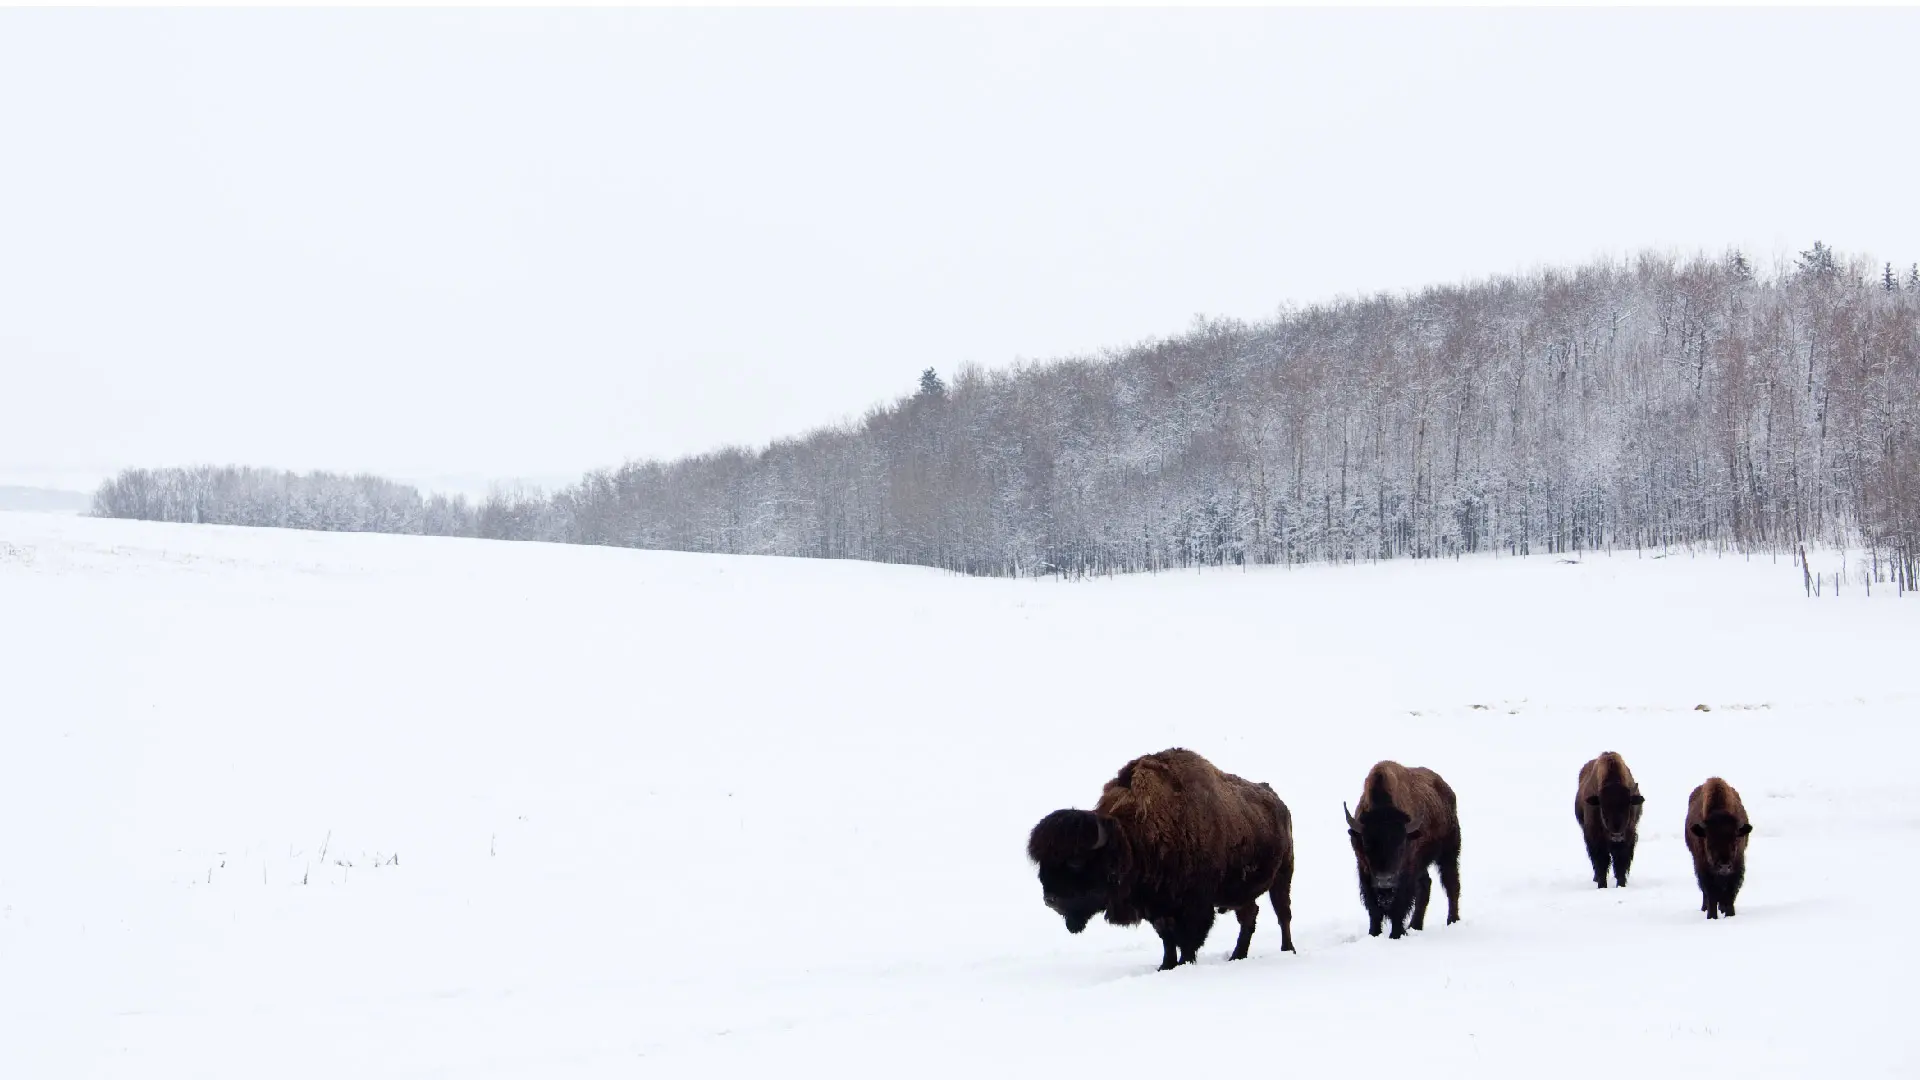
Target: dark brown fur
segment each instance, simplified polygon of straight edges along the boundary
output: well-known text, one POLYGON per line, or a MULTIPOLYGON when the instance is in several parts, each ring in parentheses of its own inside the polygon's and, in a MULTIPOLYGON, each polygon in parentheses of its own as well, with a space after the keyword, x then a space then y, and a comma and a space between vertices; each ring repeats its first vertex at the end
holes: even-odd
POLYGON ((1744 880, 1746 848, 1752 827, 1737 791, 1720 777, 1712 777, 1693 790, 1689 797, 1684 836, 1693 861, 1697 881, 1702 893, 1702 909, 1709 919, 1736 915, 1734 901, 1744 880))
POLYGON ((1290 811, 1269 786, 1220 771, 1197 752, 1176 748, 1130 760, 1105 787, 1093 811, 1059 810, 1042 819, 1029 836, 1028 854, 1037 863, 1046 900, 1076 934, 1096 912, 1117 925, 1151 922, 1163 941, 1162 971, 1194 960, 1218 913, 1236 912, 1241 930, 1230 960, 1246 957, 1257 918, 1259 896, 1268 893, 1281 927, 1283 951, 1292 951, 1290 889, 1294 860, 1290 811))
POLYGON ((1580 771, 1575 803, 1576 819, 1580 825, 1597 887, 1604 888, 1610 863, 1617 886, 1625 886, 1637 843, 1637 825, 1641 816, 1643 799, 1636 782, 1620 754, 1609 750, 1583 765, 1580 771))
POLYGON ((1370 936, 1380 934, 1383 920, 1391 922, 1391 938, 1401 938, 1406 928, 1422 930, 1432 884, 1427 867, 1437 864, 1448 902, 1448 924, 1459 920, 1459 888, 1458 861, 1461 842, 1455 793, 1438 774, 1427 768, 1408 768, 1392 761, 1381 761, 1368 772, 1357 811, 1347 811, 1350 841, 1355 853, 1362 897, 1368 913, 1370 936))

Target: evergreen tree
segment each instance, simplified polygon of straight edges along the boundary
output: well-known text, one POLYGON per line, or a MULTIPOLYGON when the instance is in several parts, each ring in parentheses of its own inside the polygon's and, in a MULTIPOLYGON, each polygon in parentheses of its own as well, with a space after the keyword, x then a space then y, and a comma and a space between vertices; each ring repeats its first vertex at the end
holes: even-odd
POLYGON ((1743 252, 1736 248, 1729 252, 1726 262, 1728 272, 1737 282, 1744 283, 1750 282, 1754 277, 1752 265, 1743 252))
POLYGON ((928 367, 921 373, 919 381, 919 393, 921 397, 936 398, 944 398, 946 394, 946 387, 934 368, 928 367))
POLYGON ((1811 249, 1799 253, 1797 268, 1800 274, 1806 277, 1818 280, 1830 280, 1838 276, 1839 266, 1832 250, 1822 242, 1816 241, 1811 249))
POLYGON ((1895 292, 1899 287, 1899 283, 1891 264, 1889 261, 1885 266, 1883 273, 1883 290, 1889 292, 1895 292))

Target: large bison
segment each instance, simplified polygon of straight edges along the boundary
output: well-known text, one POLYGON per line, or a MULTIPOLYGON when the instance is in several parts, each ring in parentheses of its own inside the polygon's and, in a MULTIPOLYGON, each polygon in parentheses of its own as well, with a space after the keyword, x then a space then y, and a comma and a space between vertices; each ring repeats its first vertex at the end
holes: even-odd
POLYGON ((1746 849, 1752 828, 1737 791, 1723 779, 1713 776, 1691 792, 1687 808, 1685 839, 1693 861, 1697 881, 1702 894, 1702 909, 1709 919, 1735 915, 1734 901, 1744 879, 1746 849))
POLYGON ((1447 924, 1459 921, 1459 857, 1461 841, 1455 793, 1438 774, 1427 768, 1407 768, 1391 760, 1377 763, 1367 775, 1356 813, 1344 807, 1358 871, 1361 895, 1369 917, 1369 935, 1380 935, 1383 919, 1391 922, 1391 939, 1403 937, 1405 927, 1422 930, 1432 885, 1427 867, 1437 863, 1448 902, 1447 924))
POLYGON ((1280 924, 1283 951, 1295 951, 1291 937, 1290 883, 1295 865, 1290 810, 1269 786, 1220 771, 1198 753, 1176 748, 1130 760, 1105 787, 1093 811, 1061 809, 1047 815, 1031 830, 1027 854, 1037 865, 1045 902, 1077 935, 1097 913, 1121 927, 1147 920, 1163 942, 1162 971, 1193 961, 1219 913, 1236 912, 1241 930, 1230 959, 1246 958, 1258 914, 1258 897, 1268 893, 1280 924))
POLYGON ((1607 751, 1583 765, 1579 773, 1575 809, 1592 866, 1596 886, 1604 889, 1610 862, 1616 885, 1625 887, 1637 842, 1637 825, 1642 813, 1643 797, 1623 758, 1617 752, 1607 751))

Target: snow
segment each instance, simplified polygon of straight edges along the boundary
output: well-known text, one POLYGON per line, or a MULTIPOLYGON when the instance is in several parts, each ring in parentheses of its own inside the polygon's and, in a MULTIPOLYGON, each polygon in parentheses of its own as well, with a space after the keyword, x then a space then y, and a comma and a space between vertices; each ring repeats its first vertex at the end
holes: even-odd
POLYGON ((0 515, 0 1075, 11 1077, 656 1077, 808 1074, 959 1076, 1194 1070, 1303 1077, 1405 1070, 1440 1076, 1913 1075, 1920 1063, 1911 1005, 1920 785, 1913 781, 1920 601, 1852 588, 1811 600, 1786 559, 1631 554, 1172 574, 1075 583, 967 579, 912 567, 0 515), (1044 812, 1091 802, 1129 757, 1177 744, 1275 788, 1293 809, 1298 837, 1294 956, 1265 908, 1249 961, 1227 964, 1232 918, 1218 924, 1197 966, 1161 974, 1153 932, 1096 924, 1076 938, 1042 904, 1023 841, 1044 812), (1460 794, 1464 919, 1395 941, 1367 938, 1339 808, 1380 757, 1437 768, 1460 794), (1688 790, 1714 773, 1738 786, 1756 826, 1738 918, 1706 921, 1679 832, 1688 790), (1570 808, 1579 764, 1606 748, 1624 753, 1648 798, 1629 888, 1595 890, 1570 808))

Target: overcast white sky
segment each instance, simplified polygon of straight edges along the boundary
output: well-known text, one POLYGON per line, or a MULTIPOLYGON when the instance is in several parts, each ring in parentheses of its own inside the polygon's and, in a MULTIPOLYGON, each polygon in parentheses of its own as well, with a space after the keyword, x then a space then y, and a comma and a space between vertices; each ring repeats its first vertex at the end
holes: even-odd
POLYGON ((207 462, 376 471, 409 478, 547 477, 806 430, 910 389, 920 369, 1068 355, 1182 330, 1196 313, 1264 317, 1284 302, 1419 286, 1654 246, 1786 252, 1818 239, 1906 264, 1920 258, 1919 12, 947 11, 48 11, 0 10, 0 479, 87 484, 122 466, 207 462))

